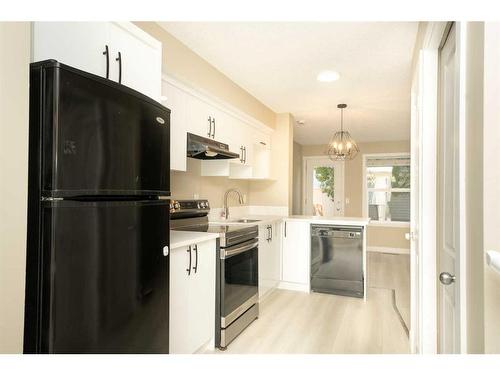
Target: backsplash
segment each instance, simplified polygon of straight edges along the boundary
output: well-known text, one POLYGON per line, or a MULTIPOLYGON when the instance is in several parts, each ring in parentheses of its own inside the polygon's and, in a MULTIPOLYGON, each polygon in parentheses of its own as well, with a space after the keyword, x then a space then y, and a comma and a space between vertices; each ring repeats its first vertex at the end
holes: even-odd
MULTIPOLYGON (((249 196, 249 182, 244 180, 232 180, 226 177, 206 177, 200 176, 201 161, 196 159, 187 158, 187 172, 170 171, 172 199, 191 199, 196 198, 209 200, 211 207, 222 207, 224 195, 225 191, 231 188, 237 188, 246 198, 245 202, 248 202, 249 196)), ((237 200, 231 195, 230 200, 230 205, 237 205, 237 200)))

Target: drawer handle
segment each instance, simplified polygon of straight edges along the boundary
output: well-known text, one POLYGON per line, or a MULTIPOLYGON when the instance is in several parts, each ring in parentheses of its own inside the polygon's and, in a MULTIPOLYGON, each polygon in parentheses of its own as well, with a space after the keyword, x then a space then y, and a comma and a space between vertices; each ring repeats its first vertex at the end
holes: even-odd
POLYGON ((193 268, 194 272, 197 273, 198 263, 198 249, 196 244, 194 245, 195 257, 196 255, 195 262, 195 266, 193 268))

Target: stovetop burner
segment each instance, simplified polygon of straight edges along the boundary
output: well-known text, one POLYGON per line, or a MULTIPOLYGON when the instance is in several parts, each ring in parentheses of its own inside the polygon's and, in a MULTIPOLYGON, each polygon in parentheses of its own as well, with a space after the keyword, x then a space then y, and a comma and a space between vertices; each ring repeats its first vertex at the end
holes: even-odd
POLYGON ((215 233, 220 234, 220 247, 224 248, 258 237, 258 226, 254 225, 232 225, 210 224, 208 220, 208 214, 210 210, 208 201, 204 200, 178 200, 171 203, 170 226, 171 230, 215 233))

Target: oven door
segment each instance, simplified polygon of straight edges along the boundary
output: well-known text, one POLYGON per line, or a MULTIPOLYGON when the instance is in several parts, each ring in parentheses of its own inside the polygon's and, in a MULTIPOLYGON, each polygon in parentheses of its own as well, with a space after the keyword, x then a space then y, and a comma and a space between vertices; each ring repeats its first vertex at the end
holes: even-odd
POLYGON ((221 249, 221 274, 222 278, 221 283, 221 328, 226 328, 254 304, 258 302, 258 239, 253 239, 227 248, 221 249))

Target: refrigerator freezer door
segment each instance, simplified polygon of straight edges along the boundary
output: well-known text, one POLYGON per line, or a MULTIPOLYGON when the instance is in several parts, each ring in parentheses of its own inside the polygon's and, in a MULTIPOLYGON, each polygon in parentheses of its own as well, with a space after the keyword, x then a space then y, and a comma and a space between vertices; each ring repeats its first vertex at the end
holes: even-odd
POLYGON ((42 80, 41 85, 32 84, 34 88, 40 86, 39 95, 32 96, 32 100, 40 100, 41 115, 35 126, 41 126, 41 141, 44 146, 42 152, 42 196, 65 197, 84 195, 169 195, 170 145, 170 110, 151 99, 131 89, 108 80, 53 62, 32 64, 32 80, 42 80))
MULTIPOLYGON (((28 342, 37 342, 38 352, 47 353, 168 353, 169 323, 169 257, 164 255, 164 247, 169 245, 169 201, 119 201, 82 202, 66 201, 43 202, 42 213, 42 243, 39 261, 40 275, 34 270, 27 269, 31 276, 43 281, 36 287, 40 290, 41 302, 36 314, 40 323, 39 327, 27 336, 28 342)), ((32 302, 31 308, 37 308, 32 302)))

